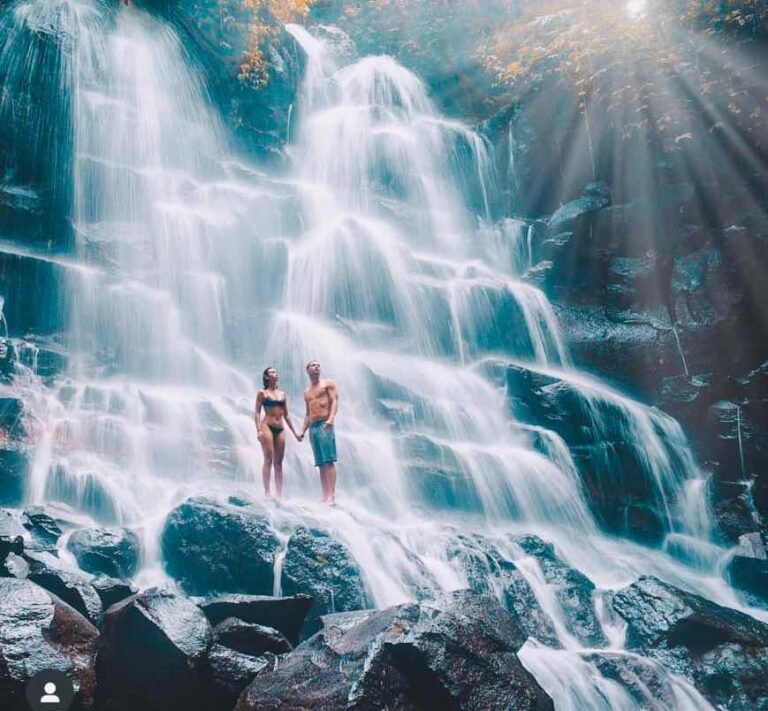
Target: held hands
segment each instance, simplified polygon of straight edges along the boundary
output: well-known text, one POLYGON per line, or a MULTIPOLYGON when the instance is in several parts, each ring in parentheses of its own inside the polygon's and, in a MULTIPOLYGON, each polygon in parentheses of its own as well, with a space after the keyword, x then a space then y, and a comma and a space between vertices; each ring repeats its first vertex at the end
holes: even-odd
POLYGON ((334 423, 333 419, 328 419, 324 424, 323 428, 327 430, 332 428, 334 424, 334 423))

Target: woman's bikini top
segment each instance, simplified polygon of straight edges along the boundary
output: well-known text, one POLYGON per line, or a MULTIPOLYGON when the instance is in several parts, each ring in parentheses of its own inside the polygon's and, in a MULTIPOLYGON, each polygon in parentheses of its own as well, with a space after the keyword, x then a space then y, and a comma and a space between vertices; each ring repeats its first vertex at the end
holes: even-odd
POLYGON ((263 401, 263 406, 266 408, 271 407, 275 407, 279 406, 281 407, 285 407, 286 401, 285 399, 278 400, 272 398, 266 395, 263 401))

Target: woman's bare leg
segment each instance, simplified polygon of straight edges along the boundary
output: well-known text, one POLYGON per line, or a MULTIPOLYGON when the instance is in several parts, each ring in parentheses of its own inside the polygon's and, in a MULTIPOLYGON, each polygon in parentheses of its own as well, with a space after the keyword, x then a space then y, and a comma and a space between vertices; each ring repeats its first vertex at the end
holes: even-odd
POLYGON ((283 467, 282 469, 286 443, 286 433, 283 431, 274 437, 274 468, 275 490, 276 498, 282 498, 283 482, 283 467))
POLYGON ((261 442, 264 458, 262 472, 264 491, 266 497, 270 497, 271 493, 271 472, 274 459, 274 445, 272 431, 264 424, 261 429, 262 437, 261 442))

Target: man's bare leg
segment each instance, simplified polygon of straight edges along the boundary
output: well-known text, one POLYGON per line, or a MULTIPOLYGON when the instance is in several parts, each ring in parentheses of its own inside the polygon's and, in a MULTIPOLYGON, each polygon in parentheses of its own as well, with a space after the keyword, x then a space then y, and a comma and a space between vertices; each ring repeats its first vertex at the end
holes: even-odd
POLYGON ((327 503, 328 493, 327 465, 322 465, 319 469, 319 473, 321 485, 322 495, 321 503, 327 503))
POLYGON ((323 503, 331 505, 335 504, 336 471, 335 464, 332 463, 321 466, 320 471, 321 481, 323 492, 323 503))
POLYGON ((328 504, 334 505, 336 501, 336 479, 337 477, 335 464, 331 463, 328 468, 328 504))

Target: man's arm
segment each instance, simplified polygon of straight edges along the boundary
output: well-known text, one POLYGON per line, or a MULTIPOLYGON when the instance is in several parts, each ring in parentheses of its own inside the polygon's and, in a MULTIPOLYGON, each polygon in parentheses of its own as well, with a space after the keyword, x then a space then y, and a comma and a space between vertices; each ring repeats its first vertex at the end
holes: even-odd
POLYGON ((339 393, 334 381, 328 379, 326 388, 330 401, 330 411, 325 427, 329 428, 333 426, 338 409, 339 393))

